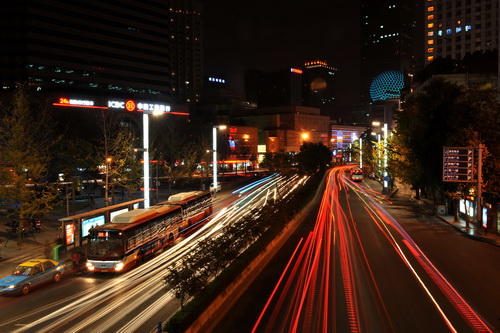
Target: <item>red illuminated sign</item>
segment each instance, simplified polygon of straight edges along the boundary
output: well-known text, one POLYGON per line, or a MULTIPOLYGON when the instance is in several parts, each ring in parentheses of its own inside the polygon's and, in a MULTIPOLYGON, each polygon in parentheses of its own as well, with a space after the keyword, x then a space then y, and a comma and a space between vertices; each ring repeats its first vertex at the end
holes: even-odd
POLYGON ((136 107, 136 105, 134 101, 130 100, 128 100, 125 105, 126 110, 129 111, 134 111, 136 107))
POLYGON ((302 70, 294 68, 292 68, 290 69, 292 73, 302 74, 303 72, 302 70))
POLYGON ((66 245, 70 245, 74 243, 75 241, 75 228, 74 224, 67 224, 66 227, 65 231, 66 237, 66 245))
POLYGON ((98 109, 124 109, 130 112, 135 111, 153 113, 167 113, 179 115, 190 115, 186 112, 172 112, 170 105, 166 104, 145 102, 139 101, 137 102, 133 100, 111 100, 94 102, 93 100, 75 99, 60 97, 57 103, 53 103, 54 106, 71 107, 83 108, 98 109), (104 104, 108 106, 100 106, 104 104))

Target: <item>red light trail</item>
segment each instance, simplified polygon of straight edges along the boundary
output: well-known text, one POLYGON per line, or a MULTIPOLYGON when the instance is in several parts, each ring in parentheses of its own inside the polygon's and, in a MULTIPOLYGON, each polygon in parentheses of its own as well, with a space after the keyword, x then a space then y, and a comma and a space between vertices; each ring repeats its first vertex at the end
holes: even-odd
MULTIPOLYGON (((432 312, 432 321, 438 322, 433 328, 455 332, 467 326, 474 332, 493 332, 489 327, 430 261, 396 220, 382 207, 381 203, 390 203, 385 196, 350 180, 345 173, 350 166, 336 168, 330 171, 314 227, 305 240, 300 241, 294 252, 253 328, 252 332, 325 332, 400 331, 403 326, 419 330, 404 320, 399 321, 396 314, 403 311, 400 304, 415 302, 425 305, 422 313, 432 312), (393 275, 400 276, 402 288, 410 286, 411 296, 395 294, 387 279, 393 275), (383 276, 386 269, 396 270, 391 275, 383 276), (381 267, 386 261, 388 266, 381 267), (418 297, 414 302, 411 297, 418 297)), ((406 310, 405 316, 413 315, 406 310)), ((424 327, 425 321, 419 320, 424 327)))

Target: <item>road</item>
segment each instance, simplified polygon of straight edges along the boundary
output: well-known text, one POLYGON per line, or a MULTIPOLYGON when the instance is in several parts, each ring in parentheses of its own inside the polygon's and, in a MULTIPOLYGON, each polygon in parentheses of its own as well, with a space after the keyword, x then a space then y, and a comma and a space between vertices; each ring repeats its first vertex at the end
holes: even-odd
POLYGON ((99 274, 87 274, 76 277, 66 275, 60 283, 47 285, 42 288, 33 289, 30 294, 22 297, 0 297, 0 331, 19 332, 148 332, 159 322, 166 319, 179 308, 179 303, 165 288, 162 280, 166 267, 183 257, 201 240, 207 237, 213 237, 223 230, 224 225, 231 223, 254 208, 266 205, 269 199, 274 196, 283 197, 292 187, 302 181, 299 177, 287 178, 277 175, 274 175, 255 181, 244 187, 232 189, 228 188, 218 194, 214 206, 214 214, 200 227, 188 235, 179 239, 163 251, 147 261, 127 272, 115 275, 99 274))
POLYGON ((496 284, 500 276, 500 248, 465 238, 440 221, 414 213, 397 201, 390 203, 366 186, 367 182, 355 183, 349 180, 343 168, 336 168, 330 174, 321 203, 273 259, 212 331, 217 332, 473 332, 485 332, 500 331, 499 289, 496 284))

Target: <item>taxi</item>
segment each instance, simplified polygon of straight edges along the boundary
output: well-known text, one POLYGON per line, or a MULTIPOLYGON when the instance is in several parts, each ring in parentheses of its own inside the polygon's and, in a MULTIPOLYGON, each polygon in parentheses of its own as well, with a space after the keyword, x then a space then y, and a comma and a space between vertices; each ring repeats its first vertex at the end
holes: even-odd
POLYGON ((33 259, 17 266, 10 275, 0 279, 0 295, 9 294, 19 294, 24 295, 28 294, 32 287, 38 286, 50 281, 59 282, 65 270, 66 266, 66 262, 47 259, 33 259))

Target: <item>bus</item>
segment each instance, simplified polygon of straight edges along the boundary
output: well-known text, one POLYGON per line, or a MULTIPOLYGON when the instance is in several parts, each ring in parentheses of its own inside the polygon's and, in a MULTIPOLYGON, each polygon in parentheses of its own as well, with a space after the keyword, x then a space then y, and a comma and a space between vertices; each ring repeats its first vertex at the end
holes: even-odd
POLYGON ((210 192, 196 191, 175 194, 167 200, 149 208, 132 210, 115 216, 111 223, 104 224, 90 229, 87 244, 87 254, 86 269, 91 272, 122 272, 136 265, 141 258, 146 258, 171 243, 180 236, 188 232, 212 214, 212 196, 210 192))
POLYGON ((354 181, 362 181, 363 179, 364 178, 362 169, 358 167, 355 167, 350 170, 350 179, 354 181))

